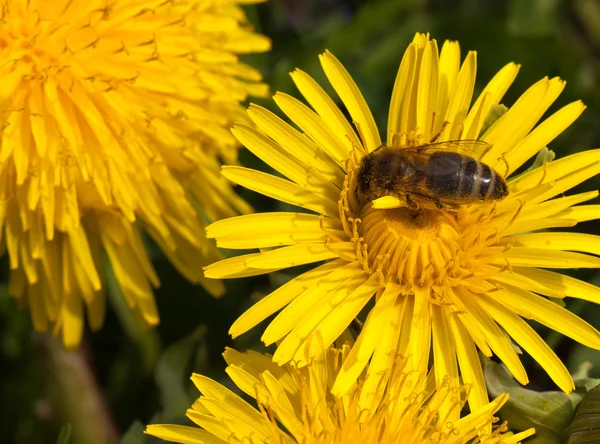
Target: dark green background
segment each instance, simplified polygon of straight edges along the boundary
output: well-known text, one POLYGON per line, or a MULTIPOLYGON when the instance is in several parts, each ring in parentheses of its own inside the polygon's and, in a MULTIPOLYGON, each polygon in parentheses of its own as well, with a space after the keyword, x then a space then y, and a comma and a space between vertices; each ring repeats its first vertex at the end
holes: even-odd
MULTIPOLYGON (((449 0, 418 1, 414 0, 347 1, 339 0, 275 0, 246 10, 259 31, 273 38, 273 52, 246 58, 261 69, 272 90, 298 95, 288 73, 298 66, 326 84, 316 55, 329 48, 344 64, 362 90, 381 129, 385 128, 392 85, 403 53, 415 32, 430 32, 440 45, 445 39, 459 40, 464 57, 468 50, 478 51, 477 94, 499 68, 512 60, 522 65, 519 75, 503 101, 509 107, 526 88, 544 76, 559 76, 568 82, 565 90, 550 111, 581 98, 588 107, 581 118, 549 147, 559 156, 599 146, 600 132, 600 1, 520 0, 505 1, 449 0)), ((129 431, 127 443, 151 442, 138 435, 142 424, 159 421, 180 422, 185 410, 197 395, 188 378, 192 371, 200 372, 228 385, 221 356, 224 347, 263 349, 259 341, 264 324, 233 342, 227 334, 228 327, 259 295, 267 293, 301 270, 227 282, 227 295, 216 301, 200 288, 187 284, 155 247, 151 246, 154 262, 163 285, 155 292, 162 320, 160 327, 148 333, 141 332, 121 300, 109 273, 110 304, 104 329, 93 336, 86 330, 82 351, 108 406, 110 416, 120 434, 129 431)), ((20 312, 6 293, 5 281, 0 287, 0 441, 21 444, 55 443, 61 426, 70 420, 63 404, 76 404, 81 397, 68 397, 56 380, 56 373, 66 371, 52 363, 46 339, 32 333, 28 312, 20 312)), ((591 374, 600 376, 600 353, 585 348, 560 335, 540 328, 540 333, 573 371, 586 359, 599 365, 591 374)), ((548 391, 555 388, 540 367, 524 355, 531 382, 529 388, 548 391)), ((566 305, 593 325, 599 325, 600 307, 571 299, 566 305)), ((239 190, 258 211, 280 209, 284 207, 252 192, 239 190)), ((600 285, 600 273, 582 270, 571 273, 580 278, 600 285)), ((243 149, 241 159, 244 164, 265 170, 265 166, 243 149)), ((576 230, 592 233, 599 231, 597 221, 580 224, 576 230)), ((575 191, 600 188, 597 177, 575 191)), ((262 105, 272 108, 270 101, 260 100, 262 105)))

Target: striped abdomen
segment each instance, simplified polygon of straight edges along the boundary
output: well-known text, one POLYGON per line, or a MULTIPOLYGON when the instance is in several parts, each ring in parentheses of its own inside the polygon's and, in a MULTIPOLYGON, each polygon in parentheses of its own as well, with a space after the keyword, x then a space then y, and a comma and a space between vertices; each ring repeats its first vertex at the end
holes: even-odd
POLYGON ((429 157, 426 168, 426 182, 425 187, 431 195, 435 196, 441 200, 458 204, 462 204, 479 200, 486 201, 500 199, 508 194, 507 185, 503 178, 487 165, 470 157, 451 152, 437 152, 429 157))

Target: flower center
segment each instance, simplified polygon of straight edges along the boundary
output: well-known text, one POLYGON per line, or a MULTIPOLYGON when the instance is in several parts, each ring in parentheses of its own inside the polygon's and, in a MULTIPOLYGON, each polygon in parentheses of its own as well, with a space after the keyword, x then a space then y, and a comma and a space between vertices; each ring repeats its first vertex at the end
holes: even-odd
POLYGON ((63 89, 72 91, 78 82, 85 82, 90 89, 96 83, 96 89, 102 91, 114 89, 121 82, 132 82, 139 73, 134 64, 154 60, 157 52, 156 29, 163 31, 167 26, 160 26, 160 22, 144 20, 145 16, 159 16, 158 10, 166 6, 169 2, 155 8, 144 8, 144 4, 124 6, 116 10, 103 2, 90 2, 86 3, 70 2, 62 9, 51 6, 51 2, 31 0, 22 8, 15 1, 0 11, 0 56, 4 62, 0 71, 4 76, 12 74, 24 81, 36 81, 45 83, 50 79, 63 89), (135 31, 127 32, 126 25, 135 20, 135 31))
POLYGON ((402 284, 417 285, 434 284, 446 275, 449 265, 456 256, 460 237, 457 231, 456 223, 451 215, 438 210, 414 210, 406 208, 384 209, 373 209, 370 203, 363 207, 360 216, 361 223, 358 228, 360 243, 364 245, 362 249, 366 254, 361 258, 371 267, 380 268, 387 279, 393 279, 402 284))
POLYGON ((362 209, 361 216, 362 222, 361 233, 367 243, 375 243, 379 240, 374 233, 379 232, 385 235, 389 235, 396 240, 406 239, 410 241, 414 241, 428 243, 436 239, 440 231, 442 223, 450 219, 442 217, 440 212, 427 210, 422 211, 405 208, 398 208, 379 210, 372 208, 372 205, 367 205, 362 209))
POLYGON ((30 81, 30 77, 39 73, 53 65, 58 68, 61 49, 55 46, 54 39, 48 36, 41 36, 43 29, 38 15, 25 17, 15 14, 10 14, 5 11, 3 17, 4 25, 0 27, 0 53, 5 61, 3 68, 5 73, 19 72, 26 79, 30 81))
MULTIPOLYGON (((324 391, 311 390, 312 387, 321 385, 325 382, 314 378, 314 373, 310 372, 307 367, 293 368, 292 375, 299 388, 301 407, 297 410, 302 412, 302 422, 305 427, 301 437, 310 437, 309 441, 316 444, 327 443, 340 444, 350 442, 396 442, 399 435, 403 437, 402 442, 411 443, 431 442, 442 443, 461 433, 468 436, 464 430, 457 429, 448 418, 450 411, 458 412, 465 404, 469 394, 470 386, 451 384, 450 379, 446 377, 434 392, 427 391, 427 376, 419 372, 405 371, 407 359, 396 358, 390 369, 392 376, 384 391, 375 390, 382 396, 381 400, 366 407, 363 403, 362 397, 370 398, 374 393, 366 386, 364 377, 360 377, 356 386, 341 399, 334 399, 329 392, 330 386, 324 391)), ((330 365, 337 369, 341 364, 342 352, 334 349, 327 362, 322 360, 319 365, 330 365)), ((275 415, 264 415, 272 421, 276 435, 272 438, 280 438, 281 430, 275 422, 275 415)), ((469 429, 467 433, 474 435, 493 419, 487 417, 477 431, 469 429)), ((260 410, 266 413, 269 408, 268 404, 260 410)), ((272 411, 277 414, 277 407, 273 407, 272 411)))

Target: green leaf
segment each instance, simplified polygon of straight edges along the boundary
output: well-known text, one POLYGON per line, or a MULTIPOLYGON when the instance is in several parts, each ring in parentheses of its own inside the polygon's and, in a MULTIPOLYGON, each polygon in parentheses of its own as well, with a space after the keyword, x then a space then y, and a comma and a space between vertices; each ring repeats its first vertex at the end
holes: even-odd
POLYGON ((578 370, 572 375, 576 388, 569 396, 569 397, 574 408, 576 408, 579 404, 586 396, 589 391, 594 388, 600 383, 600 379, 596 378, 591 378, 588 373, 592 369, 593 365, 591 362, 586 361, 586 362, 581 363, 578 370))
POLYGON ((144 435, 145 426, 138 420, 134 420, 134 421, 120 439, 119 444, 144 444, 146 441, 146 435, 144 435))
POLYGON ((160 356, 157 365, 154 376, 162 398, 164 406, 163 417, 168 419, 177 416, 182 416, 190 406, 193 401, 187 393, 185 382, 189 380, 190 375, 189 373, 190 365, 194 356, 203 342, 206 330, 204 326, 200 326, 194 330, 191 334, 168 347, 160 356))
POLYGON ((568 439, 567 444, 596 444, 600 442, 600 386, 598 385, 589 391, 580 403, 577 408, 575 419, 569 428, 567 433, 568 439))
POLYGON ((586 361, 581 364, 576 372, 572 374, 576 387, 583 387, 588 391, 594 388, 600 384, 600 378, 592 378, 589 376, 589 372, 593 367, 593 363, 586 361))
POLYGON ((570 424, 574 414, 574 409, 570 400, 563 392, 555 391, 538 392, 524 388, 513 378, 504 365, 487 360, 484 364, 484 372, 488 389, 492 397, 496 397, 505 392, 509 394, 509 399, 500 412, 503 420, 508 420, 509 428, 515 430, 524 430, 532 427, 536 429, 536 438, 530 442, 548 443, 560 443, 560 435, 570 424))
POLYGON ((61 429, 59 435, 57 439, 56 444, 69 444, 70 439, 72 430, 72 428, 71 424, 65 424, 61 429))

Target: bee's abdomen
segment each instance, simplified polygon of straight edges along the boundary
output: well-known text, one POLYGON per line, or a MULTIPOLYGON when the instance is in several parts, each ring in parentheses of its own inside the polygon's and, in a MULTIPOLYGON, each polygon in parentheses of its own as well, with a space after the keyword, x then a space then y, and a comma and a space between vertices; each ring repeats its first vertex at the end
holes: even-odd
POLYGON ((440 198, 462 203, 480 200, 495 200, 506 196, 508 192, 504 179, 487 165, 470 157, 450 152, 440 152, 432 155, 428 163, 427 186, 431 192, 440 198))

